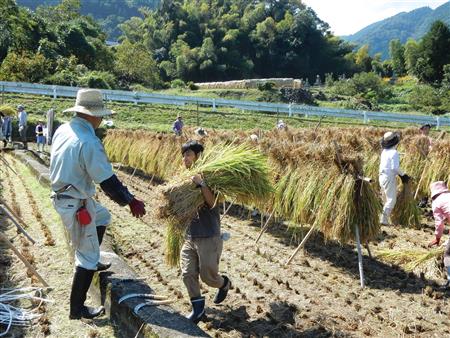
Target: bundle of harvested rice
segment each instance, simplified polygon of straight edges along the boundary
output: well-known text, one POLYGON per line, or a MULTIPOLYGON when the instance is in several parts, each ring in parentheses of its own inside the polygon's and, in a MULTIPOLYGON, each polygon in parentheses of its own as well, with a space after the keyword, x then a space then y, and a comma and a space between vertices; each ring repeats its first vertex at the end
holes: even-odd
POLYGON ((441 261, 444 254, 444 248, 442 247, 426 250, 417 250, 413 249, 409 250, 382 250, 377 253, 377 257, 392 264, 398 265, 404 267, 406 271, 412 271, 426 266, 430 264, 434 264, 435 265, 441 261))
POLYGON ((172 265, 178 263, 179 255, 179 246, 182 242, 185 230, 190 221, 194 218, 199 208, 203 206, 205 202, 200 189, 196 188, 191 179, 194 174, 201 173, 204 180, 216 196, 216 204, 220 201, 227 198, 246 205, 264 205, 272 193, 273 189, 269 177, 269 170, 266 157, 246 144, 237 145, 232 143, 230 144, 220 144, 213 147, 204 154, 192 167, 181 174, 168 184, 162 187, 162 205, 160 209, 160 217, 169 220, 170 226, 167 233, 167 261, 172 265))
POLYGON ((397 195, 397 201, 394 209, 391 216, 393 223, 399 225, 417 228, 420 226, 420 210, 414 197, 414 191, 412 181, 408 181, 410 182, 401 184, 401 188, 397 195))

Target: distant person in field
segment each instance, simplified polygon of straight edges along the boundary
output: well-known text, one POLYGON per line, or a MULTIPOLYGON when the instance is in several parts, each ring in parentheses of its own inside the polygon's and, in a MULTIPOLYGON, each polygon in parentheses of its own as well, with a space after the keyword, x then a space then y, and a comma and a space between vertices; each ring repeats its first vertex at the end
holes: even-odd
POLYGON ((399 154, 396 148, 400 140, 400 136, 398 133, 390 132, 386 132, 381 140, 381 145, 383 149, 381 156, 379 171, 379 183, 381 188, 384 204, 382 213, 380 217, 380 223, 384 225, 389 225, 389 218, 395 206, 397 198, 397 175, 399 175, 403 183, 409 182, 410 177, 403 172, 400 168, 400 159, 399 154))
POLYGON ((184 124, 181 116, 177 116, 177 118, 173 124, 173 125, 172 129, 177 136, 181 136, 182 134, 182 130, 184 126, 184 124))
MULTIPOLYGON (((186 317, 197 324, 205 314, 205 297, 201 295, 199 277, 207 285, 218 289, 214 299, 215 305, 223 302, 227 295, 231 285, 229 278, 227 276, 219 274, 219 265, 223 244, 223 240, 221 236, 220 216, 218 207, 215 203, 215 198, 214 193, 203 179, 200 173, 192 177, 192 181, 201 191, 204 201, 204 206, 199 209, 196 216, 191 222, 187 229, 184 243, 181 250, 181 266, 183 281, 187 289, 192 305, 192 312, 186 317)), ((184 164, 186 168, 190 168, 196 162, 203 151, 204 147, 196 141, 190 141, 182 145, 181 152, 184 164)))
POLYGON ((42 122, 40 121, 39 121, 35 129, 36 137, 36 141, 38 149, 38 151, 39 151, 43 152, 44 150, 45 141, 44 132, 44 127, 42 122))
POLYGON ((21 140, 23 143, 23 148, 27 150, 27 114, 24 109, 24 105, 18 105, 17 110, 18 108, 18 129, 21 140))
POLYGON ((276 127, 279 130, 286 130, 287 128, 287 126, 284 121, 280 119, 281 120, 278 120, 276 127))
POLYGON ((101 142, 94 132, 102 122, 103 117, 111 115, 112 111, 104 107, 101 90, 89 89, 78 90, 75 106, 64 111, 75 113, 74 117, 68 122, 60 126, 56 131, 52 140, 50 164, 50 172, 53 206, 58 213, 69 234, 72 247, 75 252, 75 269, 70 296, 70 319, 94 318, 104 313, 104 307, 92 308, 84 305, 89 287, 96 271, 103 271, 109 268, 111 263, 100 263, 100 246, 107 227, 111 220, 111 216, 108 210, 94 199, 97 183, 108 197, 121 206, 128 205, 133 216, 138 218, 143 216, 146 212, 144 203, 135 198, 119 180, 114 173, 101 142))
POLYGON ((2 137, 3 145, 4 149, 6 147, 8 142, 12 143, 12 121, 11 117, 2 112, 1 123, 1 127, 2 133, 1 131, 2 137))
MULTIPOLYGON (((435 237, 428 245, 428 247, 439 246, 444 230, 445 222, 450 222, 450 191, 447 187, 446 183, 442 181, 432 182, 430 186, 432 203, 433 216, 435 223, 435 237)), ((448 240, 446 246, 444 256, 444 264, 446 268, 447 272, 447 280, 444 286, 445 289, 450 289, 450 240, 448 240)))
POLYGON ((424 124, 426 125, 422 125, 419 129, 420 134, 428 138, 429 145, 429 149, 427 150, 431 151, 432 147, 432 139, 429 135, 431 129, 431 125, 429 124, 424 124))

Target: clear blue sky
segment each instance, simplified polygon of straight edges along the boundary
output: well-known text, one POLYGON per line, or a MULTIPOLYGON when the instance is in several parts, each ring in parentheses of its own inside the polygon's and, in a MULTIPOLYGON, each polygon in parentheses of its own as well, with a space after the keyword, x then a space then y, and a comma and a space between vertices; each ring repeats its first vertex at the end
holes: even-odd
POLYGON ((449 0, 430 0, 428 1, 414 0, 321 0, 303 0, 303 2, 314 10, 323 21, 327 22, 330 26, 332 31, 337 35, 347 35, 355 33, 370 24, 389 17, 401 12, 406 12, 421 7, 427 6, 433 9, 447 2, 449 0))

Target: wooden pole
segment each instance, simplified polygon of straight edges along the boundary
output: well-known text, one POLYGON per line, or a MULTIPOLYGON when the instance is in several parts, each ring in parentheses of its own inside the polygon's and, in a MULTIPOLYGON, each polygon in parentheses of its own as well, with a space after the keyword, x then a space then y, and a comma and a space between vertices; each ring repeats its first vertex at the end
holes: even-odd
POLYGON ((8 246, 17 256, 25 265, 38 279, 45 287, 50 287, 47 283, 39 274, 35 269, 26 259, 6 237, 0 231, 0 239, 4 241, 8 246))
MULTIPOLYGON (((14 224, 18 230, 20 232, 33 244, 35 244, 35 241, 24 229, 14 218, 11 214, 4 206, 5 205, 0 205, 0 210, 2 210, 6 215, 14 224)), ((23 221, 21 222, 24 224, 25 224, 23 221)), ((19 219, 20 221, 20 218, 19 219)))
POLYGON ((312 226, 304 238, 303 238, 301 242, 295 250, 291 255, 290 257, 285 264, 285 266, 289 265, 293 259, 304 245, 309 237, 310 237, 315 227, 313 226, 312 226))
POLYGON ((262 228, 255 242, 255 244, 258 243, 258 242, 263 234, 267 229, 269 224, 269 222, 271 219, 275 211, 274 209, 269 216, 269 217, 266 222, 264 226, 262 228))

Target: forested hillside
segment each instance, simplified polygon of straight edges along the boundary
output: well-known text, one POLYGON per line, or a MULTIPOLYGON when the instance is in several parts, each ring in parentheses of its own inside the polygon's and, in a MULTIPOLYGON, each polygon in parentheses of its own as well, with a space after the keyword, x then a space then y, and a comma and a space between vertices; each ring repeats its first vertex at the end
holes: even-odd
POLYGON ((399 39, 401 43, 405 43, 409 38, 418 39, 422 38, 427 32, 435 21, 439 20, 450 26, 450 1, 433 10, 428 7, 424 7, 408 12, 403 12, 391 17, 372 24, 352 35, 343 37, 346 40, 361 45, 369 44, 369 53, 373 55, 377 53, 381 53, 383 60, 389 57, 389 41, 395 39, 399 39))
MULTIPOLYGON (((80 2, 81 13, 84 15, 92 15, 99 23, 103 30, 107 34, 108 40, 117 40, 121 34, 119 25, 133 16, 141 16, 139 8, 143 7, 152 8, 156 8, 159 3, 159 0, 75 0, 80 2)), ((54 6, 60 3, 60 0, 17 0, 16 2, 20 5, 30 8, 34 10, 38 7, 43 5, 48 6, 54 6)))

